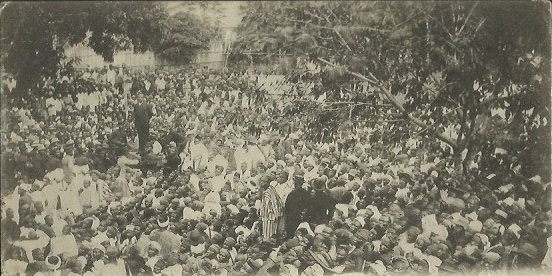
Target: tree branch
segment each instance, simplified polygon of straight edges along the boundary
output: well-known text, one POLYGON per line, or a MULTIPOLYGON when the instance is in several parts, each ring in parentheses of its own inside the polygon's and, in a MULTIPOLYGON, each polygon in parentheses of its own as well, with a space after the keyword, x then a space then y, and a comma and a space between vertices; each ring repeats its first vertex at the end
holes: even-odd
MULTIPOLYGON (((389 90, 380 85, 378 80, 372 77, 372 79, 361 74, 345 69, 347 73, 348 73, 358 78, 368 82, 374 85, 379 91, 382 94, 398 109, 403 113, 408 120, 417 125, 423 128, 427 128, 428 126, 427 124, 418 118, 413 116, 407 112, 403 106, 396 99, 390 92, 389 90)), ((436 138, 452 147, 453 149, 457 149, 457 143, 449 137, 441 133, 436 133, 436 138)), ((323 63, 331 66, 335 67, 338 66, 322 58, 317 58, 317 60, 323 63)))
POLYGON ((341 41, 344 46, 346 46, 347 49, 352 52, 352 50, 343 37, 340 33, 336 28, 333 28, 334 32, 337 34, 341 41))
MULTIPOLYGON (((352 52, 352 50, 348 44, 340 33, 336 28, 334 25, 333 30, 333 31, 337 34, 341 41, 344 46, 346 46, 347 49, 352 52)), ((337 19, 339 18, 333 13, 332 9, 329 9, 330 13, 337 19)), ((325 20, 329 23, 327 24, 331 24, 331 23, 328 17, 325 17, 325 20)))
POLYGON ((378 123, 395 122, 404 122, 407 120, 401 119, 397 119, 393 120, 352 120, 352 122, 361 122, 374 123, 378 123))
POLYGON ((465 19, 463 24, 460 29, 456 35, 458 36, 460 35, 467 24, 469 19, 472 15, 476 7, 478 6, 479 2, 476 2, 472 7, 465 19))

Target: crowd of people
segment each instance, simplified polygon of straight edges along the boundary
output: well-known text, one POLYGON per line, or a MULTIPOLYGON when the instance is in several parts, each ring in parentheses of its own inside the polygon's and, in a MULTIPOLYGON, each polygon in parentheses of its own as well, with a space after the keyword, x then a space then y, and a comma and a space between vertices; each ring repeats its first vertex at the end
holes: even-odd
POLYGON ((304 139, 305 124, 300 117, 287 121, 278 119, 282 109, 281 102, 260 89, 256 77, 245 74, 186 72, 133 72, 124 68, 107 67, 102 70, 86 70, 66 75, 55 80, 47 79, 26 97, 12 98, 8 105, 6 126, 2 134, 2 274, 10 275, 299 275, 346 274, 389 275, 502 274, 520 270, 546 274, 551 264, 550 186, 537 178, 531 180, 493 176, 478 180, 468 180, 447 166, 446 161, 413 136, 398 146, 370 140, 371 129, 360 124, 354 126, 349 139, 324 143, 304 139), (146 119, 136 114, 146 112, 146 119))

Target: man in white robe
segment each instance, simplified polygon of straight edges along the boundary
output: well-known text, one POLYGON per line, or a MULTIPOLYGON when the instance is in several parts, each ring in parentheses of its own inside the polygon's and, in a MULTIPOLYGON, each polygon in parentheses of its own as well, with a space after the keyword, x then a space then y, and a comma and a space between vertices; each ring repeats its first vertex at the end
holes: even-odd
POLYGON ((91 186, 95 187, 97 191, 99 204, 105 204, 107 201, 108 197, 111 192, 109 188, 107 183, 103 180, 99 178, 99 172, 94 170, 90 172, 91 180, 91 186))
POLYGON ((223 170, 222 174, 225 175, 228 167, 228 161, 220 154, 218 154, 210 160, 207 166, 208 171, 212 173, 216 173, 216 167, 219 166, 223 168, 223 170))
POLYGON ((236 144, 236 148, 234 152, 234 156, 235 162, 236 165, 246 163, 247 165, 246 169, 251 169, 251 165, 248 161, 248 155, 247 150, 245 147, 245 141, 242 139, 237 139, 235 143, 236 144))
POLYGON ((63 229, 62 235, 51 238, 50 243, 51 248, 50 249, 50 255, 59 255, 63 254, 65 259, 69 257, 74 257, 78 255, 78 245, 75 238, 71 232, 71 229, 69 225, 66 225, 63 229))
POLYGON ((155 83, 158 90, 159 91, 165 91, 166 87, 166 82, 164 77, 163 74, 161 74, 156 78, 155 83))
POLYGON ((44 185, 42 189, 43 194, 44 192, 45 198, 45 206, 46 210, 51 211, 57 210, 57 206, 59 202, 59 195, 61 191, 61 185, 59 182, 51 180, 50 176, 48 176, 44 178, 44 185))
POLYGON ((112 65, 110 65, 109 68, 106 73, 107 83, 111 84, 113 87, 115 84, 117 74, 112 65))
POLYGON ((293 180, 288 180, 288 173, 284 171, 282 171, 278 176, 277 180, 270 183, 275 189, 281 200, 284 202, 291 191, 293 191, 294 187, 293 180))
POLYGON ((41 202, 44 207, 46 204, 46 196, 42 190, 41 189, 40 184, 36 183, 38 182, 36 180, 35 182, 32 186, 30 191, 30 195, 34 202, 41 202))
POLYGON ((96 183, 92 183, 90 179, 85 179, 83 182, 83 187, 82 191, 79 195, 80 202, 84 209, 92 208, 96 208, 98 207, 100 203, 99 198, 99 194, 97 190, 96 183))
POLYGON ((81 215, 83 211, 82 206, 79 199, 77 191, 67 190, 59 192, 59 195, 61 210, 62 213, 67 214, 72 214, 76 216, 81 215))
POLYGON ((259 147, 265 158, 273 158, 275 154, 275 151, 271 144, 268 142, 270 142, 269 137, 263 134, 262 134, 260 138, 260 142, 261 144, 259 147))
POLYGON ((206 167, 208 162, 209 156, 209 151, 205 145, 201 142, 196 143, 196 139, 194 137, 193 139, 190 143, 190 156, 195 170, 206 167))
POLYGON ((258 146, 259 145, 255 144, 252 140, 253 143, 248 146, 247 149, 247 159, 250 163, 251 162, 249 167, 251 168, 256 167, 258 163, 263 163, 267 160, 264 154, 258 146))
POLYGON ((205 215, 209 215, 211 211, 214 211, 218 213, 216 214, 221 214, 222 208, 220 204, 221 198, 220 200, 220 195, 219 193, 214 191, 210 191, 206 196, 204 200, 204 207, 202 211, 205 215))
POLYGON ((223 173, 224 168, 222 166, 218 165, 217 164, 215 171, 215 175, 210 181, 210 189, 215 192, 218 193, 221 191, 224 186, 226 182, 225 176, 223 173))

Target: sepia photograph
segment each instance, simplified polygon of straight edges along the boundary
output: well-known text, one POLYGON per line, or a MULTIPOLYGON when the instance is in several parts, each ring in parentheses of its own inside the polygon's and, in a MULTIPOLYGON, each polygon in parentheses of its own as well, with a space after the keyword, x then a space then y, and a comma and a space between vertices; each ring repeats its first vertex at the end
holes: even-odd
POLYGON ((0 275, 13 276, 240 276, 253 275, 320 276, 324 275, 413 276, 471 275, 480 276, 551 275, 552 269, 551 149, 551 4, 546 0, 523 1, 29 1, 0 2, 1 241, 0 275))

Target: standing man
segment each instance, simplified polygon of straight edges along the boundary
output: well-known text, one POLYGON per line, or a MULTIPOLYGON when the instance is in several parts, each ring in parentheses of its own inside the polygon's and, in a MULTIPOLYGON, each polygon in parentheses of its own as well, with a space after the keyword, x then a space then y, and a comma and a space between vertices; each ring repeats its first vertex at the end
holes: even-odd
POLYGON ((306 221, 307 212, 311 204, 311 194, 306 190, 302 187, 304 183, 304 179, 302 174, 295 174, 293 178, 294 184, 294 190, 289 193, 286 200, 284 208, 285 225, 286 235, 288 239, 292 238, 295 234, 297 228, 301 222, 306 221))
POLYGON ((278 225, 282 215, 282 203, 280 198, 274 187, 270 183, 266 176, 261 180, 262 195, 261 202, 261 207, 259 211, 259 214, 262 220, 262 235, 264 240, 268 240, 278 233, 278 225))
POLYGON ((108 70, 107 69, 106 75, 107 83, 111 84, 112 87, 115 86, 117 79, 117 73, 113 65, 109 65, 108 70))
POLYGON ((325 224, 329 222, 332 217, 335 210, 335 206, 336 202, 325 189, 325 178, 317 178, 319 179, 314 179, 312 184, 313 188, 311 203, 309 207, 309 222, 316 224, 325 224))
POLYGON ((144 96, 141 92, 138 96, 138 103, 134 107, 134 119, 136 130, 138 134, 139 144, 139 151, 141 155, 145 154, 147 144, 149 139, 149 135, 150 121, 153 115, 153 105, 146 103, 144 96))

